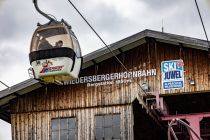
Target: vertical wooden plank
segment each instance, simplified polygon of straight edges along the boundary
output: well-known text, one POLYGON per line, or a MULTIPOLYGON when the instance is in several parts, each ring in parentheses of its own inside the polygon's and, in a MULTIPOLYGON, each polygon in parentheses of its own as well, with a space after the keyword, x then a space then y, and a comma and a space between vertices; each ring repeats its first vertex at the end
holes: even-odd
POLYGON ((37 126, 37 140, 41 140, 42 138, 42 128, 41 117, 41 113, 37 113, 37 118, 36 119, 37 123, 36 128, 37 126))
POLYGON ((82 125, 83 121, 82 123, 82 119, 81 112, 78 111, 77 113, 77 117, 78 129, 77 133, 78 135, 78 140, 82 140, 82 130, 81 130, 83 126, 82 125))
POLYGON ((37 116, 38 118, 37 113, 32 114, 34 115, 34 127, 33 125, 34 129, 34 140, 37 140, 38 135, 36 134, 38 134, 38 130, 37 125, 38 127, 37 116))
POLYGON ((184 56, 184 71, 185 81, 184 92, 188 92, 189 90, 189 85, 188 80, 190 71, 189 70, 189 49, 188 48, 184 49, 186 50, 184 56))
POLYGON ((208 58, 208 53, 206 52, 205 51, 203 56, 204 58, 204 90, 208 90, 209 89, 208 84, 208 60, 210 60, 206 58, 208 58))
MULTIPOLYGON (((150 61, 150 65, 149 69, 155 69, 156 67, 155 63, 156 65, 155 60, 156 62, 155 57, 155 46, 156 42, 154 39, 154 43, 153 41, 151 48, 150 46, 150 58, 151 56, 150 61)), ((151 90, 152 92, 156 91, 155 78, 157 77, 153 76, 150 76, 150 80, 151 90)))
POLYGON ((29 131, 29 126, 28 113, 23 113, 25 114, 22 114, 24 118, 23 118, 24 132, 23 131, 24 135, 24 139, 28 140, 29 139, 28 136, 29 132, 28 129, 29 131))
POLYGON ((16 136, 17 136, 17 140, 21 140, 21 119, 19 114, 17 114, 17 119, 16 117, 17 125, 17 129, 16 127, 17 131, 16 136))
POLYGON ((198 84, 195 85, 195 90, 198 91, 199 90, 199 75, 198 68, 199 70, 198 63, 198 54, 196 50, 194 50, 194 65, 195 75, 196 83, 198 83, 198 84))
POLYGON ((159 81, 157 81, 159 84, 159 91, 163 94, 165 94, 165 91, 162 90, 162 86, 161 73, 161 62, 164 61, 165 61, 164 56, 164 50, 161 43, 159 43, 157 44, 158 60, 160 61, 157 61, 157 66, 159 67, 155 68, 159 70, 158 76, 157 74, 158 79, 157 80, 159 81))
POLYGON ((46 125, 47 127, 46 120, 47 122, 46 117, 46 113, 44 112, 40 112, 41 120, 40 120, 42 125, 41 126, 41 132, 42 130, 41 134, 41 138, 42 140, 46 140, 46 139, 47 133, 46 135, 47 130, 46 125), (44 130, 44 131, 43 132, 43 130, 44 130))
MULTIPOLYGON (((189 53, 189 77, 193 79, 191 80, 195 80, 195 78, 194 75, 195 77, 193 66, 193 57, 192 53, 193 53, 192 49, 188 49, 189 53)), ((194 90, 195 86, 194 85, 190 85, 189 92, 193 92, 195 89, 194 90)), ((188 79, 187 78, 185 82, 188 83, 188 79)))
POLYGON ((33 117, 32 113, 29 113, 28 116, 28 140, 33 140, 33 124, 32 126, 33 121, 33 117))
POLYGON ((198 64, 199 68, 198 66, 199 74, 199 86, 200 84, 199 89, 200 91, 204 90, 204 68, 205 70, 204 65, 203 55, 204 55, 202 51, 199 53, 198 64))
POLYGON ((47 123, 46 121, 47 125, 47 131, 46 129, 47 133, 47 140, 50 140, 51 138, 51 112, 47 112, 47 121, 46 119, 47 123))
POLYGON ((201 64, 202 65, 200 69, 202 68, 201 74, 202 74, 202 84, 203 85, 201 90, 203 91, 205 90, 205 85, 207 85, 205 84, 205 69, 206 69, 205 60, 207 59, 205 57, 206 56, 204 51, 201 51, 200 55, 201 54, 201 61, 203 62, 201 64), (203 67, 203 68, 202 68, 203 67))
POLYGON ((90 112, 89 120, 90 122, 90 128, 89 126, 90 130, 90 140, 96 139, 94 137, 95 120, 95 116, 94 111, 92 108, 89 112, 90 112))
POLYGON ((126 138, 126 134, 125 136, 126 130, 125 132, 127 121, 126 123, 125 116, 125 112, 124 108, 121 108, 121 116, 120 114, 121 122, 121 129, 120 133, 121 131, 122 140, 125 140, 126 138))
POLYGON ((16 135, 17 131, 16 133, 17 127, 16 115, 15 114, 11 114, 11 128, 12 136, 12 140, 17 140, 16 135))
POLYGON ((21 138, 21 140, 24 140, 24 135, 25 127, 24 129, 25 123, 24 121, 25 117, 24 119, 24 114, 21 114, 20 116, 21 122, 20 120, 21 129, 20 127, 21 133, 20 132, 21 138))

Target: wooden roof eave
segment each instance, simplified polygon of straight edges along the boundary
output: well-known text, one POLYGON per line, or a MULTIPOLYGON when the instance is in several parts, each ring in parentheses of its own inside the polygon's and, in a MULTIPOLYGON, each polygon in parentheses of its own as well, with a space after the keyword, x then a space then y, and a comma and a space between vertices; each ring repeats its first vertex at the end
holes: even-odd
MULTIPOLYGON (((124 50, 122 51, 127 51, 133 48, 137 47, 142 44, 146 42, 145 37, 154 38, 157 42, 161 42, 171 44, 178 45, 178 47, 181 43, 183 46, 183 47, 187 47, 197 49, 208 51, 208 45, 207 41, 199 39, 183 36, 166 33, 149 30, 145 30, 141 32, 133 35, 129 37, 112 44, 107 46, 116 54, 116 55, 120 53, 119 49, 124 50)), ((109 50, 108 51, 107 47, 104 47, 100 49, 88 54, 84 56, 83 69, 84 69, 95 64, 90 61, 94 60, 96 62, 101 62, 109 58, 113 57, 113 56, 109 50)))
POLYGON ((0 92, 0 106, 4 105, 8 103, 9 103, 9 101, 17 97, 22 95, 39 88, 42 87, 42 84, 38 81, 34 79, 29 79, 25 81, 13 86, 6 89, 0 92))

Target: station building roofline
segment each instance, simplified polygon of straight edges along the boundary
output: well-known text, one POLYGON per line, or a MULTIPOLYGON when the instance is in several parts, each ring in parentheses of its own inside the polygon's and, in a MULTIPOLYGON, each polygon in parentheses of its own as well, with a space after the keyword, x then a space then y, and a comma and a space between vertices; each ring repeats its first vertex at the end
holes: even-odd
MULTIPOLYGON (((156 41, 171 44, 198 49, 203 50, 208 50, 208 45, 207 41, 199 39, 184 36, 178 35, 162 32, 150 30, 146 29, 146 30, 130 36, 126 38, 109 45, 108 46, 116 55, 134 48, 138 46, 147 42, 147 38, 151 38, 155 40, 156 41)), ((43 86, 43 84, 38 81, 34 79, 29 79, 22 82, 8 88, 1 91, 0 92, 0 119, 2 119, 8 122, 10 122, 10 112, 9 105, 10 101, 24 94, 26 94, 30 92, 43 86)), ((83 65, 82 69, 84 69, 101 62, 113 57, 112 53, 105 47, 102 48, 83 56, 83 65)))

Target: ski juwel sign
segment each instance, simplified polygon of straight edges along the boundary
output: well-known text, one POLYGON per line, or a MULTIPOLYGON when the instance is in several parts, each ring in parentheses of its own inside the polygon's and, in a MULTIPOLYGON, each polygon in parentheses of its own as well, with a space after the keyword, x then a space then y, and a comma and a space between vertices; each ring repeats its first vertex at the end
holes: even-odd
POLYGON ((162 81, 162 86, 163 90, 177 89, 184 88, 184 65, 183 60, 172 60, 168 61, 165 61, 161 62, 162 81))

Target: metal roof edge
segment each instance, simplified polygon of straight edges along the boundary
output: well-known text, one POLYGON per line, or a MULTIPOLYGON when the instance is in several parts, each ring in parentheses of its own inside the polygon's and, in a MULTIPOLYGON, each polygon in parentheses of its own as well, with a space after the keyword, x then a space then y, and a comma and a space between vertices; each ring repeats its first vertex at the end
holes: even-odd
POLYGON ((22 82, 12 86, 1 91, 0 92, 0 99, 1 99, 11 94, 19 91, 23 89, 38 83, 41 85, 39 82, 39 81, 36 80, 31 78, 32 79, 28 79, 22 82))
MULTIPOLYGON (((113 43, 107 46, 113 51, 122 47, 128 44, 136 41, 147 36, 146 35, 147 30, 144 30, 144 31, 137 33, 121 40, 113 43)), ((102 48, 87 54, 83 56, 83 59, 84 63, 94 59, 101 56, 102 55, 104 55, 111 52, 107 49, 106 45, 105 47, 102 48)))
MULTIPOLYGON (((139 40, 146 37, 150 37, 153 38, 167 41, 172 42, 181 43, 186 45, 189 47, 196 48, 191 46, 196 46, 197 46, 196 50, 197 49, 207 50, 208 43, 204 40, 190 37, 179 35, 168 33, 157 31, 147 29, 140 32, 123 39, 107 46, 109 47, 112 51, 114 51, 124 46, 139 40), (190 46, 188 46, 189 44, 190 46)), ((101 56, 105 55, 111 52, 106 48, 108 47, 104 47, 102 48, 90 53, 83 56, 84 59, 83 63, 87 63, 87 62, 95 59, 101 56)))

